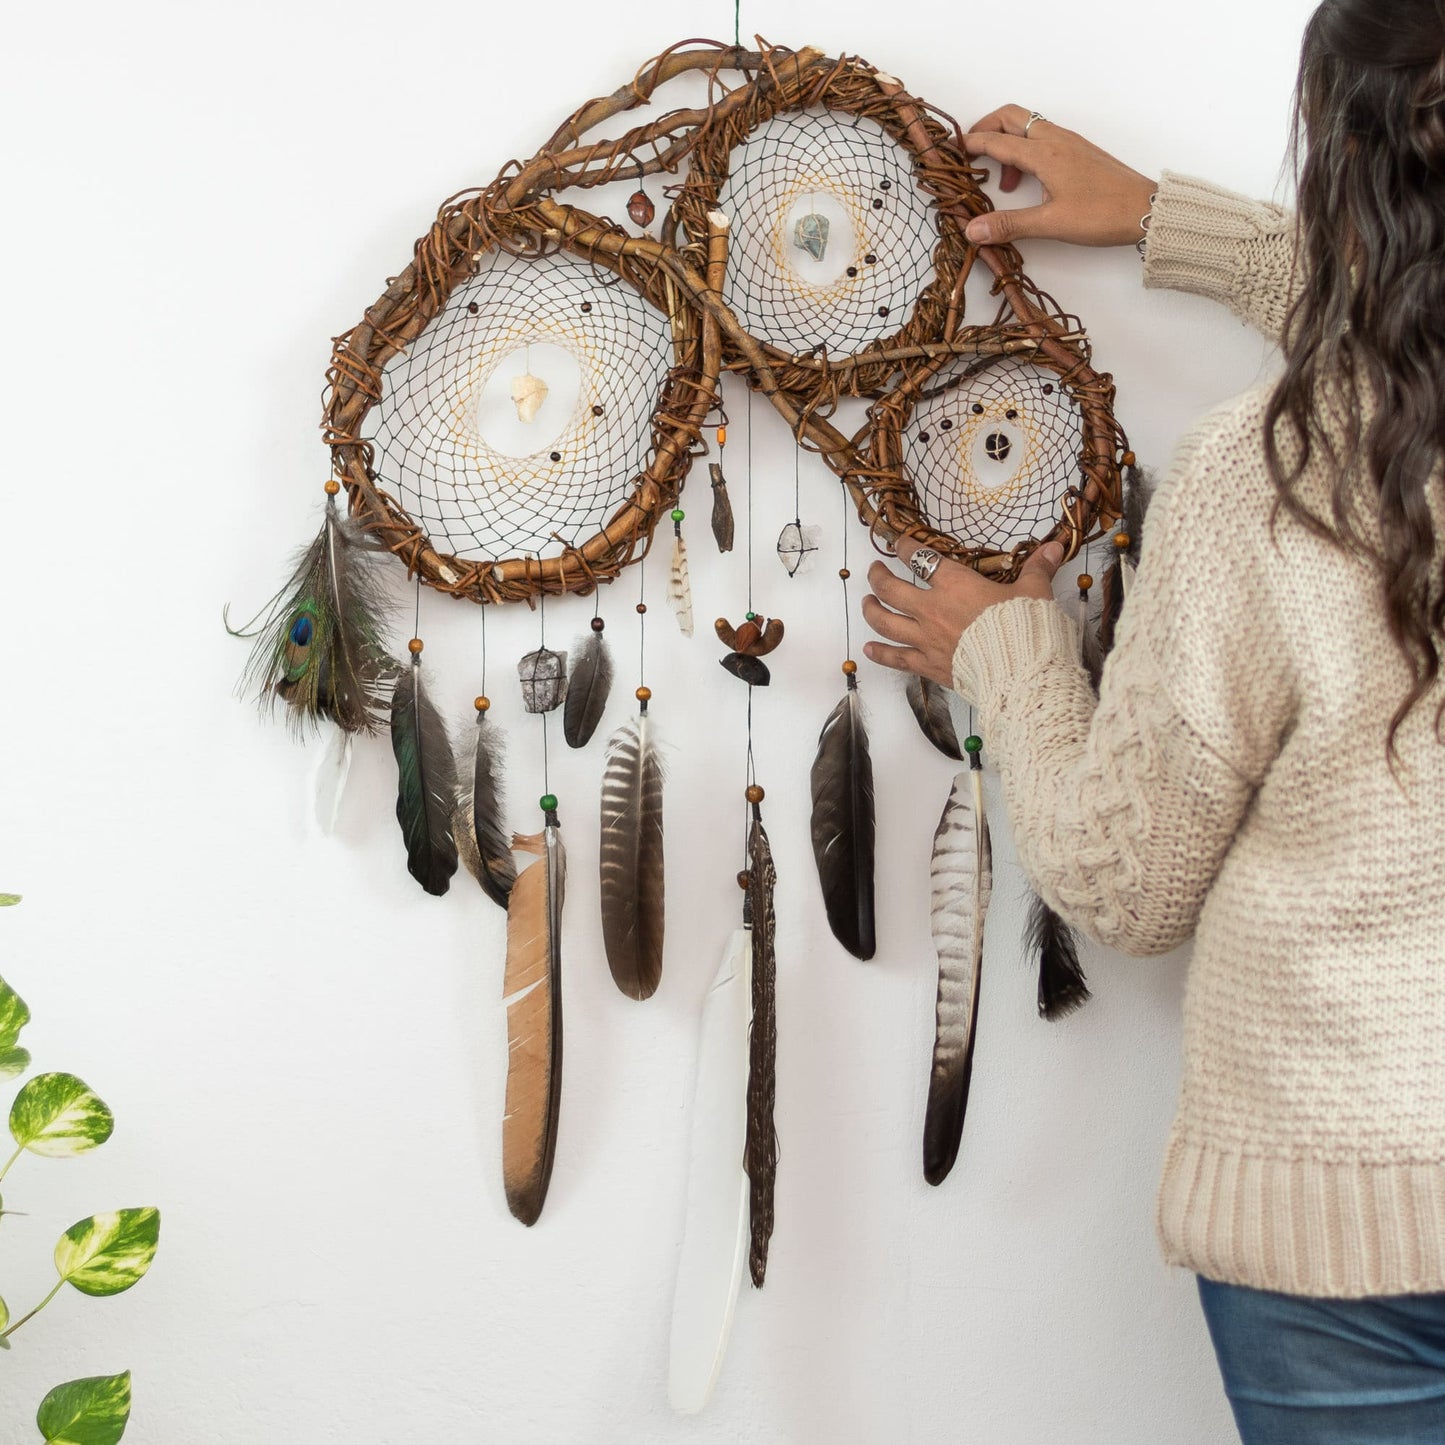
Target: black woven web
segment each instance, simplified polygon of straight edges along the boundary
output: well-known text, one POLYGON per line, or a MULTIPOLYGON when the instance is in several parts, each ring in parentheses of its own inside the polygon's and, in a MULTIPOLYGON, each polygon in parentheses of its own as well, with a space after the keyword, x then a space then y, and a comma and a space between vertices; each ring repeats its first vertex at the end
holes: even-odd
POLYGON ((1016 544, 1050 531, 1060 516, 1066 489, 1079 485, 1083 432, 1081 412, 1055 373, 1009 358, 968 377, 966 362, 952 363, 925 392, 903 429, 903 471, 917 493, 920 510, 931 525, 970 546, 1006 551, 1016 544))
POLYGON ((611 282, 583 262, 560 252, 535 261, 496 253, 476 276, 457 287, 432 323, 383 373, 383 396, 369 415, 376 477, 441 550, 466 559, 497 559, 529 553, 546 557, 597 532, 633 490, 652 449, 651 419, 673 356, 669 322, 630 287, 611 282), (547 342, 568 352, 581 370, 581 383, 575 407, 560 434, 544 410, 534 423, 544 444, 526 457, 502 453, 481 434, 476 410, 490 378, 520 348, 547 342))
POLYGON ((730 215, 731 245, 723 298, 752 336, 795 354, 821 349, 835 355, 851 354, 899 329, 933 278, 932 253, 939 232, 929 199, 915 185, 910 155, 874 122, 824 109, 776 115, 733 150, 718 206, 730 215), (847 215, 831 226, 826 257, 835 259, 825 274, 837 272, 835 251, 843 251, 849 271, 819 285, 808 278, 823 268, 793 240, 796 216, 808 210, 814 197, 825 197, 847 215))

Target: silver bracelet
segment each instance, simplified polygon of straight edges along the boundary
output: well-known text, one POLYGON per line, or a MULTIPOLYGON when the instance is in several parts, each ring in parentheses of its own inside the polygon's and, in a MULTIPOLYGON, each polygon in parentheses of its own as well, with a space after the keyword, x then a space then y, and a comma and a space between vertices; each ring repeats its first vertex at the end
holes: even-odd
POLYGON ((1146 259, 1146 249, 1153 218, 1153 209, 1158 199, 1158 192, 1151 194, 1149 202, 1151 209, 1140 219, 1139 226, 1142 234, 1135 244, 1138 255, 1142 261, 1146 259))

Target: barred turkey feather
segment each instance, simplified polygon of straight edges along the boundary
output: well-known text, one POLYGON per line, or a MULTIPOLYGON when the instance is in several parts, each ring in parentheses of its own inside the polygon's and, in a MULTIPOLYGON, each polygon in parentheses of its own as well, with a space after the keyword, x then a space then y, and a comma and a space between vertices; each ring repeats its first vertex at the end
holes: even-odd
POLYGON ((957 1157, 970 1091, 978 1013, 985 919, 992 889, 991 843, 982 797, 981 770, 971 769, 957 774, 935 833, 931 867, 932 895, 932 932, 939 965, 934 1048, 924 1127, 924 1176, 932 1186, 946 1179, 957 1157))
POLYGON ((649 998, 659 985, 663 958, 664 920, 663 771, 652 736, 650 720, 645 712, 615 731, 608 743, 601 797, 600 881, 604 947, 614 980, 623 993, 637 1000, 649 998))

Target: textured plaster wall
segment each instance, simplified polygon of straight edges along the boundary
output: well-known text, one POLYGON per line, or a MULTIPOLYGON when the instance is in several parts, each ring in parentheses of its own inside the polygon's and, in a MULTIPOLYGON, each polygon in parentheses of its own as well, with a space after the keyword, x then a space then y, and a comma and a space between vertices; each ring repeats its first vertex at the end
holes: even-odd
MULTIPOLYGON (((14 12, 4 93, 5 456, 0 615, 8 677, 0 736, 0 886, 26 896, 0 919, 0 968, 32 1005, 36 1065, 79 1071, 117 1110, 115 1140, 82 1162, 23 1161, 6 1182, 0 1290, 18 1312, 45 1290, 53 1237, 92 1209, 156 1202, 166 1221, 155 1270, 131 1295, 103 1302, 66 1294, 0 1358, 0 1439, 31 1440, 34 1404, 57 1379, 133 1368, 136 1445, 418 1445, 427 1441, 666 1442, 1211 1445, 1230 1436, 1191 1282, 1157 1260, 1152 1190, 1176 1086, 1184 954, 1146 963, 1090 952, 1094 1005, 1060 1027, 1038 1024, 1019 944, 1022 886, 1002 816, 973 1100, 960 1163, 940 1191, 924 1185, 918 1160, 934 983, 926 925, 928 844, 951 771, 919 738, 893 678, 863 667, 879 773, 881 949, 870 967, 846 958, 826 934, 807 846, 807 770, 817 729, 840 689, 836 564, 842 514, 834 482, 805 460, 802 512, 826 529, 824 570, 789 583, 768 554, 791 509, 792 453, 782 426, 754 411, 758 602, 791 630, 758 713, 759 764, 781 879, 778 1221, 766 1291, 742 1297, 724 1377, 706 1415, 679 1421, 664 1399, 668 1319, 685 1184, 687 1109, 698 1007, 735 914, 741 697, 703 632, 712 616, 743 609, 743 560, 694 546, 700 636, 684 645, 658 613, 650 675, 671 757, 668 827, 672 921, 661 993, 638 1007, 610 984, 590 910, 600 749, 553 759, 574 870, 568 918, 566 1070, 560 1148, 545 1217, 528 1233, 507 1216, 497 1165, 505 1051, 499 994, 502 917, 469 885, 432 900, 404 873, 385 742, 359 754, 337 837, 318 839, 310 822, 310 753, 231 697, 245 649, 222 634, 221 605, 259 603, 314 524, 326 459, 315 429, 329 337, 356 321, 444 197, 531 150, 564 113, 682 35, 731 33, 731 6, 413 3, 85 4, 14 12)), ((1276 187, 1304 0, 1191 8, 1036 0, 1024 5, 743 4, 743 32, 863 54, 966 122, 1004 100, 1033 105, 1150 169, 1172 165, 1267 195, 1276 187)), ((1203 301, 1141 293, 1135 256, 1027 247, 1032 276, 1086 318, 1139 454, 1162 464, 1189 419, 1257 378, 1263 345, 1203 301)), ((527 614, 496 616, 490 636, 519 824, 540 790, 537 729, 521 727, 506 667, 536 636, 527 614)), ((426 596, 421 617, 439 697, 460 718, 476 689, 477 611, 426 596)), ((631 580, 607 600, 620 658, 633 635, 631 580)), ((571 641, 589 609, 549 608, 551 636, 571 641)))

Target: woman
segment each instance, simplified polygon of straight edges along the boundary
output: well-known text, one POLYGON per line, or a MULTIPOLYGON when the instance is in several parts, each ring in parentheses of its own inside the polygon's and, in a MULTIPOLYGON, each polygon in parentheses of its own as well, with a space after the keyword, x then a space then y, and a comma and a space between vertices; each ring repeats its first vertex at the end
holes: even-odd
POLYGON ((986 748, 998 766, 1024 864, 1046 901, 1092 936, 1132 954, 1154 954, 1196 937, 1185 1006, 1185 1075, 1160 1190, 1158 1225, 1167 1258, 1193 1269, 1242 1438, 1254 1442, 1445 1441, 1445 684, 1440 680, 1445 604, 1445 0, 1324 0, 1306 30, 1296 110, 1305 145, 1297 218, 1176 175, 1149 181, 1063 128, 1011 106, 979 123, 968 148, 1001 163, 1005 191, 1026 171, 1043 182, 1045 205, 978 218, 968 230, 980 242, 1042 235, 1096 246, 1144 241, 1145 283, 1211 295, 1284 342, 1285 372, 1211 416, 1188 436, 1151 510, 1140 568, 1096 702, 1081 667, 1075 624, 1051 599, 1059 547, 1039 549, 1011 588, 944 561, 921 589, 876 563, 864 615, 886 642, 868 644, 871 659, 948 683, 976 704, 986 748))

